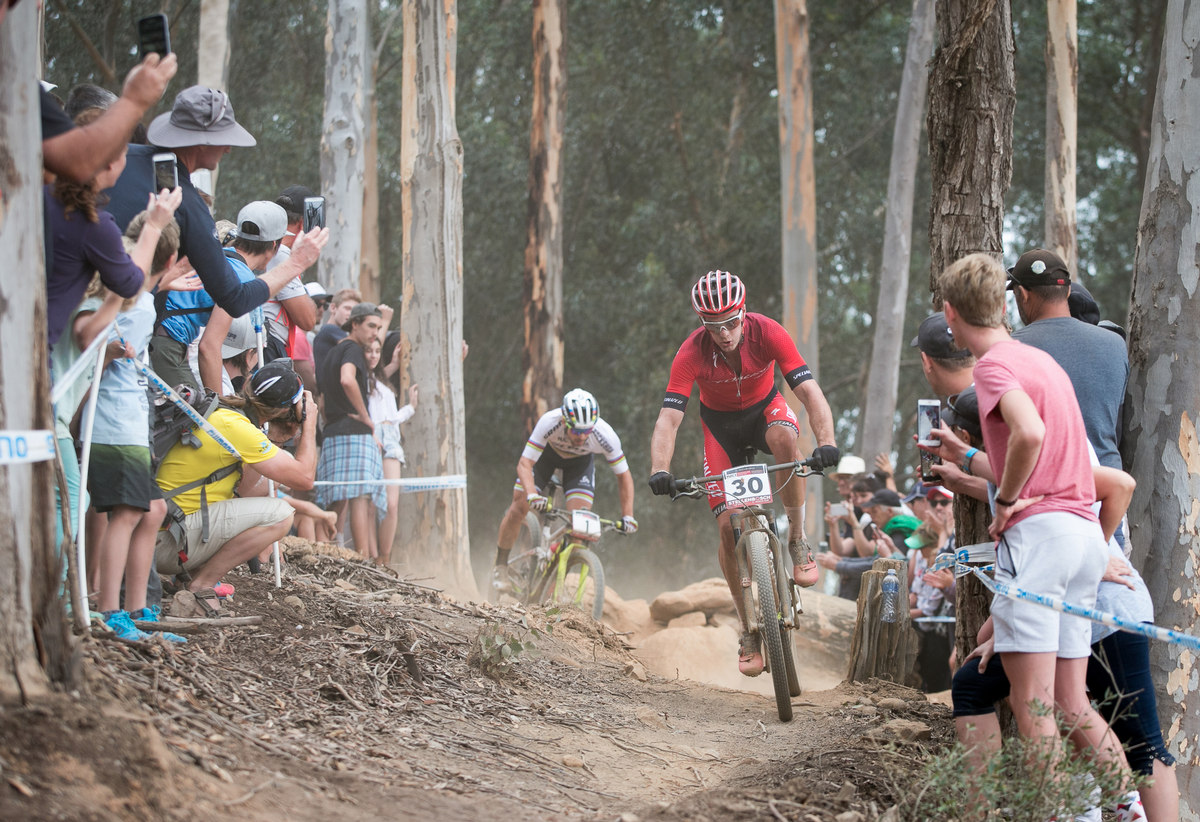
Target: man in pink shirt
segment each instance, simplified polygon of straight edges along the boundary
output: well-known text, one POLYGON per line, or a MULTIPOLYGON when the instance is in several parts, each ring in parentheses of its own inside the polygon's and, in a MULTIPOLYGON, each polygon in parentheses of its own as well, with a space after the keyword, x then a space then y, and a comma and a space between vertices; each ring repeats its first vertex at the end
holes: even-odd
MULTIPOLYGON (((955 340, 978 358, 974 371, 986 455, 972 448, 963 456, 964 471, 987 478, 996 488, 991 536, 997 540, 996 580, 1036 593, 1050 595, 1092 608, 1108 554, 1092 505, 1096 498, 1084 424, 1069 378, 1049 354, 1011 339, 1005 323, 1006 272, 993 257, 974 253, 950 265, 938 278, 946 319, 955 340)), ((1090 651, 1090 623, 1030 602, 995 596, 991 608, 995 631, 995 645, 1012 685, 1011 702, 1021 735, 1052 749, 1059 735, 1052 704, 1071 730, 1071 741, 1081 750, 1092 749, 1099 759, 1124 764, 1124 754, 1114 735, 1091 706, 1085 691, 1086 664, 1090 651)))

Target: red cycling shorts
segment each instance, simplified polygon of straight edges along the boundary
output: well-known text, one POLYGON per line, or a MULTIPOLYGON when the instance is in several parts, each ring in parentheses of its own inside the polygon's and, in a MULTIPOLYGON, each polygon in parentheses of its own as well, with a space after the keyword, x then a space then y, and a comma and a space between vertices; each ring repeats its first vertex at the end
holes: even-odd
MULTIPOLYGON (((770 453, 766 440, 766 432, 771 426, 782 425, 791 428, 795 436, 799 437, 799 425, 796 415, 777 388, 764 400, 743 410, 723 412, 713 410, 701 405, 701 418, 704 437, 704 455, 703 476, 720 475, 725 469, 753 461, 753 454, 747 455, 748 450, 770 453)), ((718 515, 725 510, 724 498, 719 493, 709 497, 713 514, 718 515)), ((713 482, 709 487, 719 489, 719 484, 713 482)))

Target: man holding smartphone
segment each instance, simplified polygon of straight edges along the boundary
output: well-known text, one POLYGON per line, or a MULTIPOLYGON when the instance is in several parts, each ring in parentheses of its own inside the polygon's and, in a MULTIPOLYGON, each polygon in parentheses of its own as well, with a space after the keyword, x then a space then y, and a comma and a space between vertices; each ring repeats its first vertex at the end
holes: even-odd
POLYGON ((222 91, 194 85, 177 94, 171 111, 155 118, 148 130, 149 146, 129 145, 125 171, 108 193, 110 198, 109 210, 122 228, 144 207, 148 193, 157 189, 152 155, 168 150, 177 156, 179 183, 184 199, 175 216, 181 231, 180 254, 188 258, 215 303, 233 316, 239 316, 260 305, 315 262, 328 239, 327 229, 296 237, 292 247, 292 259, 250 282, 241 282, 227 260, 217 239, 212 214, 190 180, 190 173, 202 169, 215 170, 223 156, 234 146, 254 146, 257 140, 236 121, 229 97, 222 91))

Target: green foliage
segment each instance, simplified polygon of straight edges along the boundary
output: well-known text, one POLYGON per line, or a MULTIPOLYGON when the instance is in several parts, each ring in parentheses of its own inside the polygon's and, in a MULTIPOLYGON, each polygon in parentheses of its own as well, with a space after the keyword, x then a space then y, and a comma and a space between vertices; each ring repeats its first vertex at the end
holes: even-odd
POLYGON ((927 822, 931 820, 954 820, 958 822, 997 822, 1013 820, 1071 819, 1095 806, 1110 807, 1136 786, 1136 780, 1126 784, 1128 774, 1115 766, 1098 763, 1077 755, 1065 739, 1050 749, 1035 749, 1018 738, 1007 742, 1003 751, 988 761, 982 772, 975 772, 967 751, 959 744, 927 761, 919 778, 913 781, 909 773, 905 773, 906 782, 897 786, 899 815, 897 822, 927 822))
POLYGON ((474 639, 468 654, 467 661, 486 675, 497 680, 504 678, 522 658, 534 658, 538 652, 536 640, 544 634, 551 635, 555 624, 563 618, 558 607, 550 607, 544 612, 548 619, 544 629, 531 624, 523 614, 520 619, 520 627, 507 626, 497 620, 484 625, 474 639))

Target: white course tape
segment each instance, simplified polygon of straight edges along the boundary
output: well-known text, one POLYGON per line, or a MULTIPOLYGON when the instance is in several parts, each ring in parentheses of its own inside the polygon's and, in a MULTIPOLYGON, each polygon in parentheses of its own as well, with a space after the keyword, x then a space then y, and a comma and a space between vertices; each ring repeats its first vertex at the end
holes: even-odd
POLYGON ((0 465, 22 464, 46 461, 54 459, 56 453, 54 432, 47 430, 0 430, 0 465))
POLYGON ((115 320, 99 333, 63 375, 58 376, 52 388, 51 397, 51 404, 57 404, 62 397, 75 381, 90 367, 95 366, 95 359, 92 355, 97 347, 107 344, 110 332, 115 325, 115 320))
POLYGON ((314 486, 376 485, 391 486, 399 486, 403 493, 414 493, 430 491, 464 489, 466 485, 466 475, 448 475, 444 476, 348 481, 314 481, 314 486))

